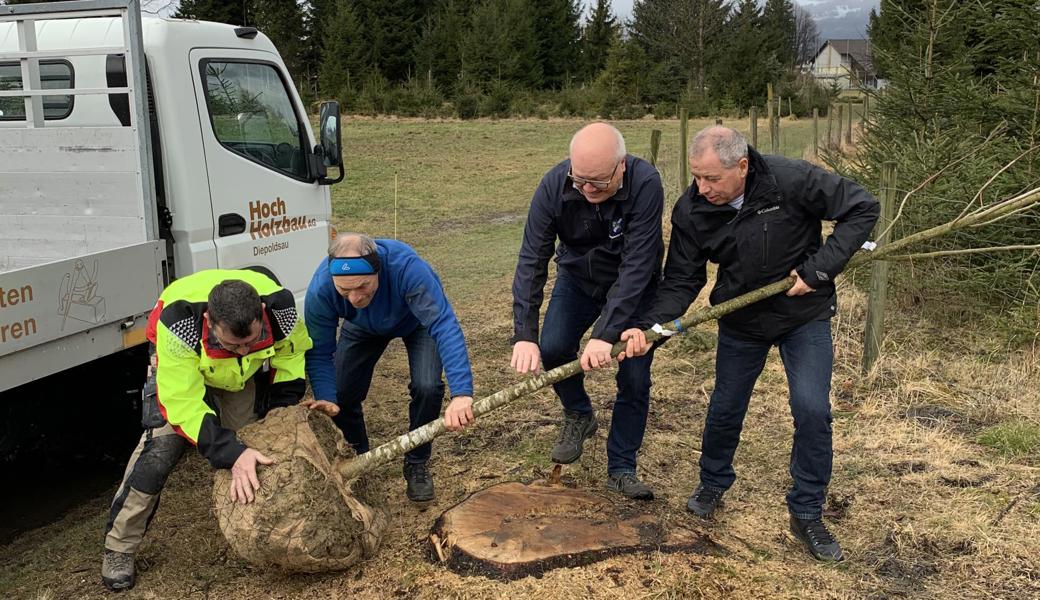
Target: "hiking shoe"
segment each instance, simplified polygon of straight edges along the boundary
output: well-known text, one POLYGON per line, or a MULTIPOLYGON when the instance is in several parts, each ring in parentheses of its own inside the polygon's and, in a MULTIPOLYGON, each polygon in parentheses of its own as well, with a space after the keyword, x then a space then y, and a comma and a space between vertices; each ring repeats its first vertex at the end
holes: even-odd
POLYGON ((814 558, 820 561, 829 562, 839 562, 843 560, 843 554, 838 542, 829 531, 821 519, 803 520, 791 515, 790 520, 790 527, 793 534, 804 543, 814 558))
POLYGON ((606 488, 619 492, 627 498, 631 499, 646 500, 651 500, 655 497, 652 489, 636 477, 635 473, 625 472, 621 473, 609 474, 606 483, 606 488))
POLYGON ((133 554, 119 552, 105 549, 101 572, 103 584, 109 589, 115 591, 127 590, 133 587, 135 583, 135 567, 133 554))
POLYGON ((403 474, 407 484, 406 495, 408 499, 414 502, 424 502, 432 500, 434 496, 434 486, 430 472, 426 463, 409 463, 405 462, 403 469, 403 474))
POLYGON ((564 417, 559 437, 554 446, 551 453, 551 459, 555 462, 561 464, 570 464, 577 460, 582 454, 584 441, 595 433, 598 427, 598 423, 593 413, 585 414, 569 411, 564 411, 564 417))
POLYGON ((700 483, 695 491, 689 498, 686 505, 687 510, 702 518, 707 519, 711 518, 722 503, 721 499, 725 491, 707 487, 700 483))

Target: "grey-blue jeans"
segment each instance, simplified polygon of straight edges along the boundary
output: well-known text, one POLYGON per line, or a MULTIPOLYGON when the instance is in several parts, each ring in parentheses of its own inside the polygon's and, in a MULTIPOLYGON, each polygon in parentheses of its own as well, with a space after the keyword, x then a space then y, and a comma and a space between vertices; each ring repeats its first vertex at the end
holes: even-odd
MULTIPOLYGON (((365 424, 362 404, 368 393, 376 363, 394 337, 374 335, 344 320, 340 332, 335 359, 337 378, 337 401, 341 411, 333 420, 344 434, 345 438, 359 454, 369 451, 369 441, 365 424)), ((420 326, 402 338, 407 352, 410 376, 408 387, 410 397, 409 408, 409 430, 413 430, 438 418, 445 393, 445 386, 442 376, 443 367, 436 344, 426 327, 420 326)), ((432 444, 424 444, 407 453, 405 459, 408 463, 424 463, 430 458, 432 444)))
POLYGON ((790 460, 790 473, 794 483, 785 497, 791 514, 802 519, 815 519, 821 516, 832 469, 832 418, 829 398, 833 360, 830 320, 809 321, 775 341, 751 341, 735 336, 720 324, 716 363, 716 381, 703 431, 700 476, 702 485, 718 490, 727 490, 735 480, 733 461, 753 387, 764 366, 770 347, 777 345, 788 379, 790 408, 794 419, 795 430, 790 460))

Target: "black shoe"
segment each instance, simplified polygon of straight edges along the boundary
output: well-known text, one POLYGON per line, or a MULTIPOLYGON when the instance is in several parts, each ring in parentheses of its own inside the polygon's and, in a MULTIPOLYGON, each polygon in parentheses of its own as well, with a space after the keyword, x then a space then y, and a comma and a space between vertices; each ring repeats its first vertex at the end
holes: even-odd
POLYGON ((686 507, 688 511, 693 513, 702 518, 707 519, 711 518, 722 503, 722 497, 725 491, 707 487, 700 483, 697 488, 687 501, 686 507))
POLYGON ((821 519, 809 520, 803 520, 791 515, 790 520, 790 527, 793 534, 805 544, 812 556, 818 560, 828 562, 841 562, 844 557, 838 542, 829 531, 821 519))
POLYGON ((426 463, 409 463, 405 462, 403 469, 403 474, 407 484, 406 494, 408 499, 414 502, 424 502, 432 500, 434 496, 434 486, 430 472, 426 463))
POLYGON ((110 590, 115 591, 128 590, 135 585, 135 569, 134 558, 132 554, 113 551, 105 549, 101 572, 103 584, 110 590))
POLYGON ((593 413, 583 415, 576 412, 564 411, 564 417, 559 437, 551 452, 551 458, 555 463, 568 464, 575 462, 582 454, 584 441, 595 433, 598 427, 598 423, 593 413))
POLYGON ((625 472, 608 475, 606 486, 607 488, 619 492, 627 498, 631 499, 646 500, 651 500, 655 497, 651 488, 637 478, 635 473, 625 472))

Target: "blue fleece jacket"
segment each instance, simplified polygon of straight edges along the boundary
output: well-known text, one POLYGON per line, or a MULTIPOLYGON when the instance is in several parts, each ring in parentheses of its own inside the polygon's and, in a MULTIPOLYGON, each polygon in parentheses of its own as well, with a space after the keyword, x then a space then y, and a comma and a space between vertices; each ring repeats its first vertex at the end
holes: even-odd
POLYGON ((314 347, 306 353, 306 371, 315 398, 335 402, 337 381, 334 362, 336 347, 336 332, 341 318, 374 335, 389 337, 405 337, 421 325, 428 329, 437 346, 452 396, 473 396, 472 375, 463 333, 438 277, 429 265, 408 245, 397 241, 380 239, 375 241, 382 266, 378 276, 378 288, 370 304, 358 310, 336 291, 329 271, 327 259, 323 259, 316 270, 308 287, 305 304, 305 322, 314 347))

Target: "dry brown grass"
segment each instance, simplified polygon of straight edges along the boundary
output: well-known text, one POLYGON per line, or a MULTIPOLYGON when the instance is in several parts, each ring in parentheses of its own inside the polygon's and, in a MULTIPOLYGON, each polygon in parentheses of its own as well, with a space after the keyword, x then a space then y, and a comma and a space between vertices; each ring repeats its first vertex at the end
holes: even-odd
MULTIPOLYGON (((560 409, 552 392, 539 392, 485 417, 471 430, 435 441, 433 466, 438 499, 423 508, 405 501, 399 466, 386 467, 368 479, 389 512, 390 526, 379 556, 343 573, 297 576, 255 570, 230 553, 210 514, 208 465, 193 454, 174 472, 139 558, 140 582, 125 598, 832 598, 1040 598, 1040 455, 1037 450, 1008 457, 977 443, 978 432, 997 423, 1040 421, 1040 371, 1034 349, 996 351, 990 335, 958 323, 927 322, 897 301, 890 312, 884 357, 869 378, 860 374, 864 295, 848 282, 842 285, 840 315, 834 322, 836 358, 833 386, 835 464, 827 515, 849 558, 838 567, 815 564, 788 532, 784 497, 792 428, 782 367, 774 351, 753 396, 736 462, 738 478, 717 521, 705 524, 685 513, 684 502, 695 485, 700 434, 713 381, 712 326, 701 327, 703 335, 673 340, 659 352, 654 368, 653 402, 639 470, 659 496, 646 507, 667 522, 703 529, 727 550, 720 558, 651 552, 612 558, 580 568, 560 569, 509 583, 457 575, 432 560, 425 541, 436 516, 474 491, 502 481, 544 477, 560 409)), ((105 596, 97 575, 107 497, 86 504, 56 524, 27 533, 5 548, 0 562, 0 597, 83 598, 105 596)), ((511 271, 499 268, 482 271, 472 285, 454 284, 455 262, 434 235, 409 239, 437 261, 469 340, 478 391, 487 394, 517 380, 508 370, 511 271)), ((374 443, 401 432, 406 419, 406 361, 402 345, 392 344, 380 365, 365 409, 374 443)), ((572 485, 599 489, 606 474, 605 439, 614 384, 611 372, 593 373, 587 381, 603 426, 579 463, 564 470, 572 485)), ((487 207, 488 213, 523 215, 525 197, 487 207)), ((491 244, 509 239, 514 253, 518 223, 491 244)), ((477 261, 493 261, 494 248, 475 252, 477 261)))

